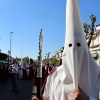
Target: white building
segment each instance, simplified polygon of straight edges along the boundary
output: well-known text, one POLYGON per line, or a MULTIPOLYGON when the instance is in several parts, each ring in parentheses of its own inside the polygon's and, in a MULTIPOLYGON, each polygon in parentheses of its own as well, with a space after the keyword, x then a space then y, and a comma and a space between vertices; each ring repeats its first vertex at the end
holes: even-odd
POLYGON ((96 28, 95 33, 92 39, 90 46, 90 50, 92 54, 92 55, 99 66, 100 64, 100 24, 95 26, 97 27, 96 28))
POLYGON ((56 55, 55 55, 58 60, 62 59, 62 55, 64 48, 63 46, 59 51, 56 52, 56 55))

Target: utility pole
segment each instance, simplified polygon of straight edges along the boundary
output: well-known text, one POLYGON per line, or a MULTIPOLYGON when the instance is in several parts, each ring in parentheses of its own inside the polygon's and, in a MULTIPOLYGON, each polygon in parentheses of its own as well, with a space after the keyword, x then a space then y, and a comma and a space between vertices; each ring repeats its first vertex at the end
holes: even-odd
POLYGON ((8 65, 9 63, 9 59, 10 51, 8 49, 8 65))
POLYGON ((11 63, 11 47, 12 37, 12 33, 14 32, 10 32, 10 65, 11 63))

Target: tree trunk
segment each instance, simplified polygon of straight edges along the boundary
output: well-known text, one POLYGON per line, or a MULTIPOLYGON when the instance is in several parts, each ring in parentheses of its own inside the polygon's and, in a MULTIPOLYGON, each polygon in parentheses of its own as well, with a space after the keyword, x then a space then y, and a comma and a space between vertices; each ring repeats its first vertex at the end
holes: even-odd
POLYGON ((88 47, 90 47, 91 41, 93 37, 94 31, 94 23, 92 23, 91 35, 88 42, 88 47))

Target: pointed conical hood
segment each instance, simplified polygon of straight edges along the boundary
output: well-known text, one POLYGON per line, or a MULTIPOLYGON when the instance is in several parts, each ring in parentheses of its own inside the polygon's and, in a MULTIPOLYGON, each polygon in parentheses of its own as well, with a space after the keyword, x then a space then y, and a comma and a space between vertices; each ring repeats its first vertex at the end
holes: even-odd
POLYGON ((80 39, 84 41, 85 41, 85 35, 83 30, 83 26, 81 21, 80 12, 79 14, 78 0, 67 0, 66 13, 66 37, 65 42, 69 41, 69 39, 72 40, 70 39, 74 40, 76 39, 80 39))
MULTIPOLYGON (((66 27, 65 44, 63 54, 62 61, 63 69, 62 75, 60 75, 60 79, 62 83, 66 85, 73 84, 73 89, 78 89, 78 84, 80 87, 87 96, 91 96, 98 99, 98 95, 96 87, 94 90, 94 87, 97 80, 98 74, 100 72, 100 68, 96 63, 93 58, 89 50, 86 42, 85 35, 83 29, 83 27, 80 15, 78 4, 78 0, 67 0, 66 15, 66 27)), ((98 89, 100 86, 99 84, 98 89)))

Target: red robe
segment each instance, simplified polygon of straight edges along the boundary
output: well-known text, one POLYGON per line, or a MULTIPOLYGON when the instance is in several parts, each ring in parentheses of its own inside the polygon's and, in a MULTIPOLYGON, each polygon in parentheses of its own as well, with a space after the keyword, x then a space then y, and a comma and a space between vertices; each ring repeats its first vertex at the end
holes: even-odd
POLYGON ((26 80, 27 78, 27 72, 24 68, 23 70, 23 80, 26 80))
POLYGON ((58 68, 53 68, 55 69, 52 69, 46 78, 41 88, 41 92, 40 90, 42 96, 42 93, 43 95, 45 85, 47 80, 47 77, 57 69, 58 68))
POLYGON ((33 68, 30 68, 29 79, 33 79, 34 73, 34 72, 33 68))
POLYGON ((0 83, 2 83, 2 69, 0 67, 0 83))
POLYGON ((32 81, 34 86, 37 86, 37 70, 35 68, 34 71, 33 81, 32 81))
POLYGON ((6 68, 6 76, 7 80, 10 78, 10 74, 8 68, 6 68))
POLYGON ((48 75, 48 68, 49 67, 45 66, 44 75, 43 74, 44 80, 45 80, 48 75))
POLYGON ((45 76, 44 78, 45 69, 45 66, 43 66, 42 69, 42 85, 43 85, 45 78, 44 80, 45 76))
POLYGON ((6 83, 7 81, 7 76, 6 69, 4 67, 2 70, 2 83, 6 83))

